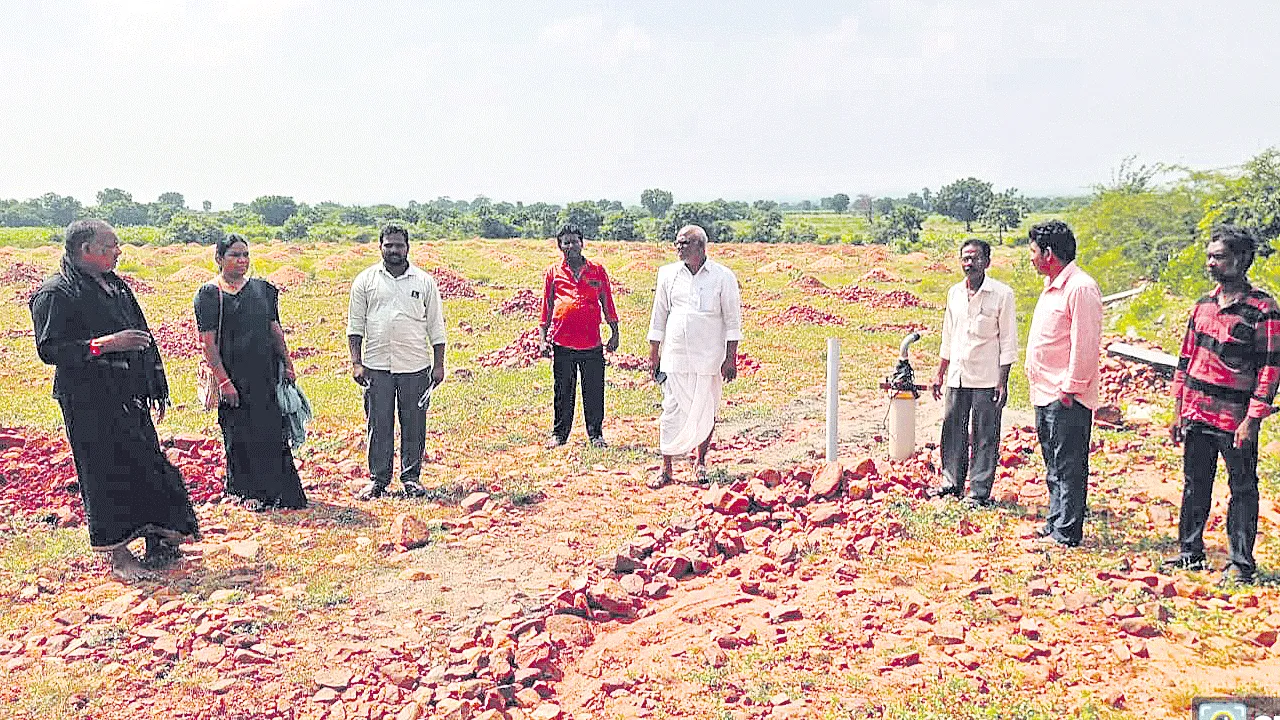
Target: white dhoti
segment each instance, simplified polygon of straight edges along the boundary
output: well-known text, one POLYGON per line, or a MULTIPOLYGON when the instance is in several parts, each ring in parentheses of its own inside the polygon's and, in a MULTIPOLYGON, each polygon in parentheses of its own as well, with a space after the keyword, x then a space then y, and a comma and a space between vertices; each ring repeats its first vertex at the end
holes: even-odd
POLYGON ((662 385, 663 396, 662 413, 659 420, 660 434, 660 451, 663 455, 674 456, 686 455, 708 438, 714 426, 716 413, 722 397, 723 380, 721 374, 668 373, 662 385))

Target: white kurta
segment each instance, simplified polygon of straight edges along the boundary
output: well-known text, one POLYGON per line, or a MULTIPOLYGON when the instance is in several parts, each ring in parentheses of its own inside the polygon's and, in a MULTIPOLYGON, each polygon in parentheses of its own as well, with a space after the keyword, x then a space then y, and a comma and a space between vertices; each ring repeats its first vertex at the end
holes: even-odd
POLYGON ((726 342, 741 340, 741 317, 740 294, 736 278, 728 268, 708 259, 695 275, 683 262, 672 263, 659 269, 648 340, 662 342, 660 368, 668 376, 663 385, 663 411, 660 420, 660 449, 663 455, 686 455, 710 436, 722 394, 721 367, 725 359, 726 342))

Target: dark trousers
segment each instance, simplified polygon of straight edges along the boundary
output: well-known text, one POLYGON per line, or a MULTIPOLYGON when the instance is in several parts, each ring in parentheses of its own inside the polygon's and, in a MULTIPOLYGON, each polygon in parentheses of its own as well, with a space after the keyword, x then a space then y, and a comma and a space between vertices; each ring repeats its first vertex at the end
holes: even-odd
POLYGON ((1217 469, 1217 460, 1220 454, 1226 466, 1230 493, 1227 517, 1227 532, 1230 548, 1229 561, 1245 574, 1253 574, 1256 568, 1253 553, 1258 524, 1259 500, 1257 469, 1257 443, 1249 443, 1241 448, 1234 447, 1234 435, 1200 423, 1191 423, 1184 433, 1184 490, 1179 521, 1179 538, 1183 557, 1196 558, 1204 556, 1203 534, 1212 504, 1212 491, 1217 469))
POLYGON ((425 445, 426 409, 418 407, 418 401, 429 386, 431 379, 431 367, 418 372, 398 374, 378 370, 366 369, 368 384, 364 391, 364 405, 368 426, 367 438, 369 471, 373 482, 383 489, 390 484, 394 450, 394 426, 397 413, 399 417, 401 436, 400 478, 402 482, 417 482, 421 474, 422 457, 425 445))
POLYGON ((1052 528, 1052 537, 1060 543, 1077 545, 1082 541, 1084 516, 1086 508, 1089 464, 1089 450, 1093 412, 1077 401, 1066 407, 1058 400, 1048 405, 1036 407, 1036 425, 1045 463, 1050 505, 1047 526, 1052 528))
POLYGON ((995 403, 995 388, 946 388, 941 444, 943 489, 959 494, 964 491, 966 476, 969 480, 971 497, 985 500, 990 497, 999 450, 1002 405, 995 403))
POLYGON ((580 373, 582 380, 582 404, 588 438, 602 437, 602 425, 604 417, 604 387, 605 371, 603 346, 588 350, 578 350, 556 345, 553 349, 554 415, 553 434, 562 441, 568 437, 572 429, 575 407, 577 378, 580 373))

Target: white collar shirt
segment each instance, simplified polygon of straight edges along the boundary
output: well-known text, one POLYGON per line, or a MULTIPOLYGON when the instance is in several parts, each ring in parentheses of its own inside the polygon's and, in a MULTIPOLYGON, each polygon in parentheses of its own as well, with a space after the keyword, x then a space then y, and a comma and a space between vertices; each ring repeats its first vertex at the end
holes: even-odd
POLYGON ((742 334, 740 290, 735 275, 724 266, 707 258, 696 274, 692 273, 683 261, 661 267, 658 272, 648 340, 662 343, 660 365, 663 372, 674 373, 718 374, 726 357, 726 342, 741 340, 742 334))
POLYGON ((1009 286, 988 276, 971 297, 965 281, 957 283, 949 289, 943 325, 940 352, 941 358, 949 362, 945 384, 951 388, 994 388, 1000 384, 1001 366, 1011 365, 1017 360, 1018 348, 1014 292, 1009 286))
POLYGON ((433 276, 413 265, 398 277, 392 275, 380 263, 361 272, 353 282, 350 295, 347 334, 363 337, 361 359, 364 367, 398 374, 418 372, 432 366, 434 361, 433 346, 446 343, 445 323, 439 291, 433 276))

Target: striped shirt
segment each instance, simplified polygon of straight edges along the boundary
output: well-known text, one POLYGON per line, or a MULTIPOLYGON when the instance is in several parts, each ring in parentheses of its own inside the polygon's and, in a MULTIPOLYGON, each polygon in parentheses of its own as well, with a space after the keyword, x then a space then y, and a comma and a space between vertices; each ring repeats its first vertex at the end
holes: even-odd
POLYGON ((1280 382, 1280 308, 1270 294, 1252 287, 1245 298, 1221 309, 1218 303, 1220 288, 1216 288, 1212 293, 1200 299, 1193 308, 1182 346, 1172 388, 1175 397, 1181 400, 1181 419, 1201 422, 1227 432, 1234 432, 1246 417, 1262 419, 1274 412, 1272 405, 1280 382))

